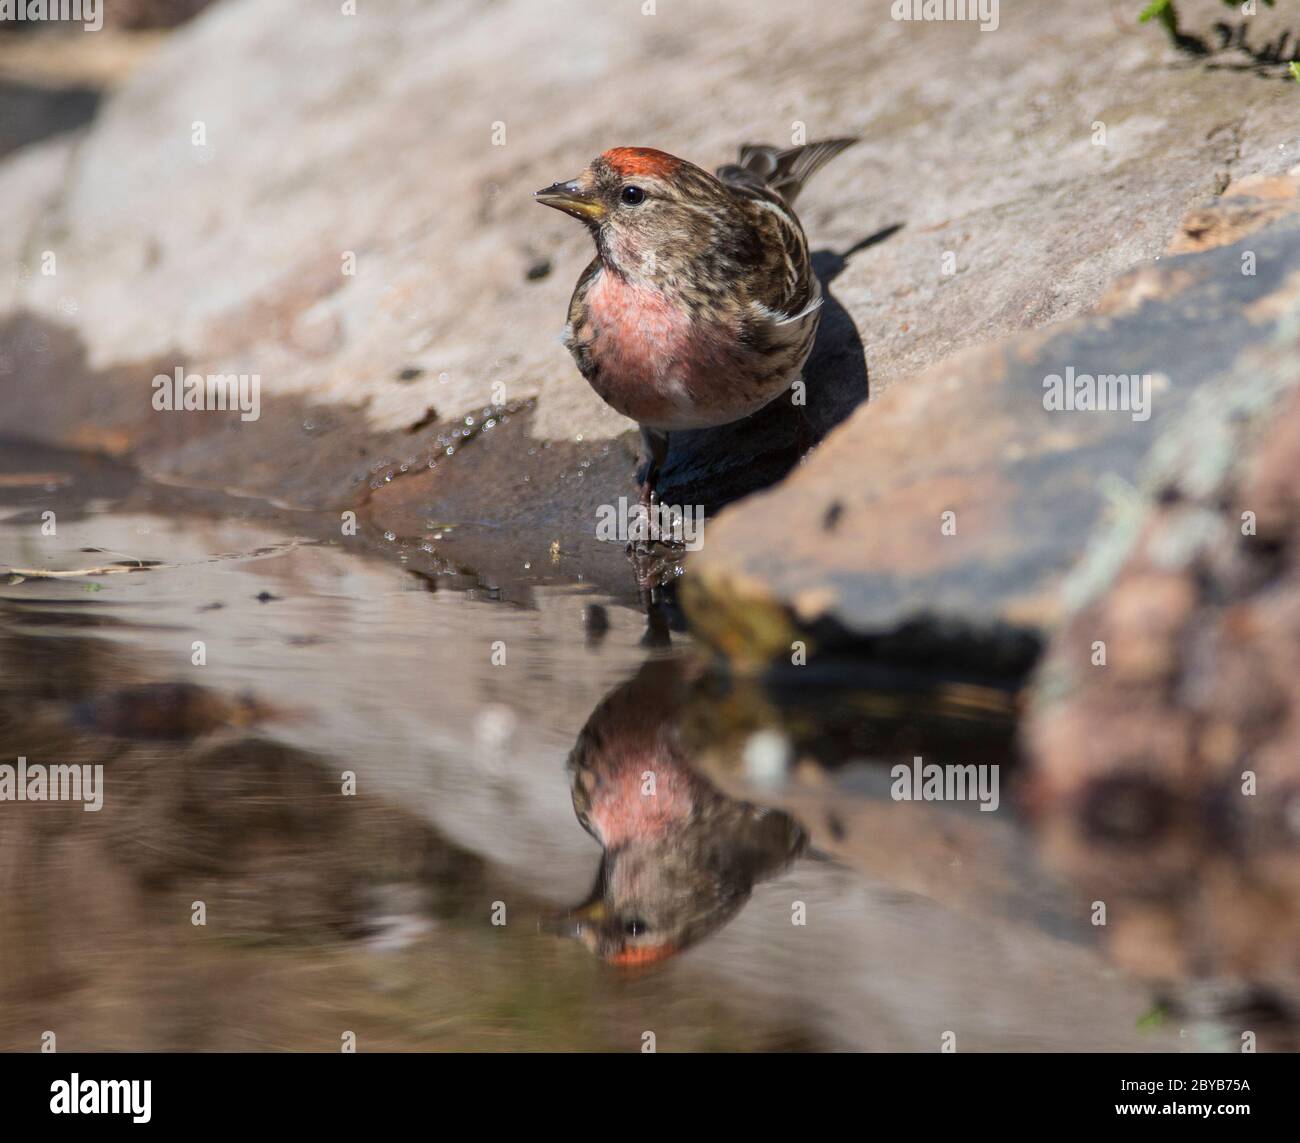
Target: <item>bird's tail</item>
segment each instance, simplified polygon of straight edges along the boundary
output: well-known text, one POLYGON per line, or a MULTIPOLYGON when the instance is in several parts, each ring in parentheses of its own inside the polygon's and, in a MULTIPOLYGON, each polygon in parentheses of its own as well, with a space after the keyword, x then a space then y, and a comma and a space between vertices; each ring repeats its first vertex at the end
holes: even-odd
POLYGON ((770 145, 744 144, 740 147, 738 163, 740 167, 758 177, 765 185, 779 193, 788 203, 792 203, 808 179, 828 161, 859 140, 855 137, 842 137, 823 140, 782 150, 770 145))

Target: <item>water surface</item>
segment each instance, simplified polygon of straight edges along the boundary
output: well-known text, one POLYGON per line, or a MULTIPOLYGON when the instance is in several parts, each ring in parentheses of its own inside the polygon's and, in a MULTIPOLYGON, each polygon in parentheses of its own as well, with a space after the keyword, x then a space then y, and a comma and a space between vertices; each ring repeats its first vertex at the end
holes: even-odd
POLYGON ((0 477, 0 565, 35 571, 139 570, 54 577, 0 577, 0 763, 103 765, 103 809, 90 813, 73 803, 0 803, 0 1049, 34 1051, 52 1030, 60 1050, 337 1050, 350 1032, 361 1050, 641 1050, 652 1032, 657 1050, 938 1049, 950 1032, 959 1050, 1216 1047, 1213 1037, 1151 1019, 1153 996, 1106 962, 1077 894, 1041 870, 1015 801, 1013 698, 983 686, 851 685, 827 676, 776 688, 721 676, 683 633, 648 639, 644 612, 581 586, 498 590, 456 564, 453 540, 408 545, 340 534, 336 517, 288 513, 252 501, 150 486, 111 464, 8 447, 0 477), (1003 767, 999 810, 891 801, 888 768, 915 755, 1003 767), (56 535, 41 534, 45 511, 55 512, 56 535))

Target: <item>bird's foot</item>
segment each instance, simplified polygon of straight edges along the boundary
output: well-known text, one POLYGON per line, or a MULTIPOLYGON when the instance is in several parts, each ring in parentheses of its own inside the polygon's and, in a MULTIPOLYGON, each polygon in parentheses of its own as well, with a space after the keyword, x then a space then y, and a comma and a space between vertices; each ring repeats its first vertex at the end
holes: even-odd
POLYGON ((640 537, 629 541, 626 550, 627 557, 632 566, 639 590, 645 597, 672 581, 682 574, 687 553, 686 545, 670 540, 640 537))

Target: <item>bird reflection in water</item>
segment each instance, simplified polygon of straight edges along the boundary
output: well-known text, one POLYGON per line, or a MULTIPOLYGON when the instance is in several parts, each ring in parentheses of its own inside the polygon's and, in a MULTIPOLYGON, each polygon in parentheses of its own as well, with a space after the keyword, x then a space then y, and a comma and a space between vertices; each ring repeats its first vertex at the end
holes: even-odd
POLYGON ((807 834, 790 815, 728 797, 694 771, 679 726, 688 684, 682 663, 668 659, 649 660, 633 678, 611 691, 595 710, 580 733, 568 763, 574 809, 580 823, 604 848, 594 888, 586 901, 569 912, 559 927, 612 965, 639 966, 665 960, 718 930, 740 911, 758 881, 778 875, 806 850, 807 834))

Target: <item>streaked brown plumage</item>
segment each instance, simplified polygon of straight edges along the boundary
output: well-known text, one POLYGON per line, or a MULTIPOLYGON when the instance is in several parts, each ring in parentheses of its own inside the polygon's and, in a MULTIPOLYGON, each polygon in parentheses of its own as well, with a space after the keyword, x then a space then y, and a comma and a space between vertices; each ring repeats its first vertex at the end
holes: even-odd
POLYGON ((791 387, 810 353, 820 317, 821 289, 811 267, 806 238, 791 203, 812 173, 855 140, 833 139, 785 150, 755 145, 742 146, 738 162, 711 174, 685 160, 648 148, 615 148, 598 157, 577 179, 536 192, 538 200, 581 219, 592 231, 598 254, 581 276, 571 299, 565 341, 583 375, 609 405, 640 423, 651 461, 643 494, 647 497, 666 451, 668 431, 725 424, 754 413, 791 387))

